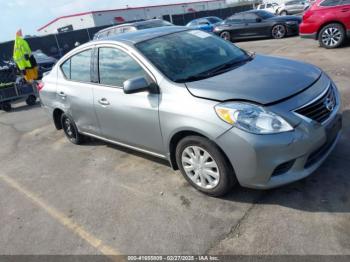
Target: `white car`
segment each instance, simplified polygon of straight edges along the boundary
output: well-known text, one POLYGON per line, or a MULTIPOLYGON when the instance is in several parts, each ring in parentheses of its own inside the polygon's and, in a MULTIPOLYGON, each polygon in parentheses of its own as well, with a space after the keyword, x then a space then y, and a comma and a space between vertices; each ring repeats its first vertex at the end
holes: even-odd
POLYGON ((260 4, 257 6, 257 10, 264 10, 274 14, 276 13, 277 9, 280 6, 276 3, 262 3, 264 4, 260 4))

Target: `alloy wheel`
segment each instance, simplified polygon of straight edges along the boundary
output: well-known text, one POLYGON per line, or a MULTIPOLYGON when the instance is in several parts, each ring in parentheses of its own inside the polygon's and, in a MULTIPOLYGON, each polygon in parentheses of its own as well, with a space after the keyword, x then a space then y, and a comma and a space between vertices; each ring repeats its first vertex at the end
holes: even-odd
POLYGON ((230 41, 231 39, 230 33, 225 31, 226 32, 222 32, 220 36, 222 36, 220 37, 227 41, 230 41))
POLYGON ((322 35, 322 41, 324 45, 331 47, 338 45, 342 38, 342 34, 339 29, 334 27, 330 27, 325 30, 322 35))
POLYGON ((181 159, 184 170, 187 176, 198 186, 204 189, 212 189, 216 187, 219 183, 220 179, 220 171, 216 162, 212 156, 204 149, 198 146, 188 146, 183 150, 181 159))
POLYGON ((286 28, 282 25, 277 25, 275 26, 274 26, 272 30, 272 34, 273 38, 278 39, 280 39, 284 37, 286 33, 286 28))

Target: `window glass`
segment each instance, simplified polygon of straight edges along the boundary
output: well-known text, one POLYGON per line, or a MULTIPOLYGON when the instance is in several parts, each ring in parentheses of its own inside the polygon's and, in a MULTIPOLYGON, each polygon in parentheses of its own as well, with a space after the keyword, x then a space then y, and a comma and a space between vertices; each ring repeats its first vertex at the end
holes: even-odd
POLYGON ((206 19, 210 21, 209 22, 213 24, 217 23, 222 22, 222 19, 215 17, 210 17, 206 19))
POLYGON ((204 74, 204 77, 211 77, 206 72, 210 71, 227 63, 241 63, 248 58, 247 54, 243 51, 227 41, 208 33, 198 30, 191 30, 171 34, 151 39, 137 44, 137 47, 154 65, 170 79, 176 82, 196 81, 192 78, 200 74, 204 74))
POLYGON ((324 6, 335 6, 340 5, 341 1, 342 0, 326 0, 324 1, 319 5, 324 6))
POLYGON ((255 14, 251 13, 246 13, 248 14, 245 14, 244 18, 245 22, 251 23, 255 23, 257 18, 259 17, 255 14))
POLYGON ((82 82, 90 82, 91 80, 90 68, 91 58, 91 54, 92 50, 90 49, 73 56, 71 59, 71 80, 82 82))
POLYGON ((187 26, 196 26, 197 25, 197 21, 193 21, 189 23, 188 22, 187 26))
POLYGON ((344 5, 350 5, 350 0, 343 0, 341 4, 344 5))
POLYGON ((147 76, 147 75, 142 68, 136 61, 123 51, 113 48, 104 48, 99 48, 99 71, 100 83, 106 85, 113 86, 122 87, 124 82, 127 80, 137 77, 147 76))
POLYGON ((70 77, 71 60, 70 59, 68 60, 61 65, 61 69, 64 75, 67 79, 70 79, 71 75, 70 77))
POLYGON ((268 4, 267 3, 266 8, 271 8, 272 6, 272 4, 268 4))
POLYGON ((228 21, 231 23, 241 23, 243 20, 243 14, 236 14, 238 15, 234 15, 228 18, 228 21))

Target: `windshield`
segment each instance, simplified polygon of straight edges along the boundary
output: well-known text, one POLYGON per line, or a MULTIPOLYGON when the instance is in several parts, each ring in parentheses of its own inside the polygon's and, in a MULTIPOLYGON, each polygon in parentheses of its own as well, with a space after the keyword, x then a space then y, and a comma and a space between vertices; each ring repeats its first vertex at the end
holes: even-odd
POLYGON ((152 28, 154 28, 166 26, 172 26, 172 24, 166 21, 154 21, 146 23, 138 25, 137 24, 137 28, 140 30, 152 28))
POLYGON ((213 24, 218 23, 223 21, 224 20, 214 17, 211 17, 207 18, 208 21, 213 24))
POLYGON ((263 10, 259 10, 261 11, 256 12, 257 15, 264 19, 268 19, 274 17, 275 17, 275 15, 269 12, 263 10))
MULTIPOLYGON (((239 63, 250 58, 245 52, 231 43, 211 34, 198 30, 190 30, 171 34, 145 41, 137 44, 136 46, 160 71, 173 81, 178 82, 186 82, 200 80, 195 77, 230 63, 231 64, 239 63)), ((211 77, 213 74, 208 73, 204 75, 201 75, 201 79, 211 77)), ((216 71, 216 74, 221 73, 216 71)))

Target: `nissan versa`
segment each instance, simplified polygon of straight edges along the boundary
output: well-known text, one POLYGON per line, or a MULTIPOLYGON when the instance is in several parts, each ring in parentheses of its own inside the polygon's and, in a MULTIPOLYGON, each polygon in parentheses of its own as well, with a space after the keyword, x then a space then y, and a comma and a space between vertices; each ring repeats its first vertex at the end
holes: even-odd
POLYGON ((253 55, 218 37, 202 31, 179 27, 166 27, 122 34, 106 40, 90 42, 75 49, 61 59, 38 87, 43 106, 48 110, 57 129, 62 128, 70 141, 78 145, 87 136, 113 143, 169 160, 173 169, 179 169, 190 184, 200 191, 215 196, 220 196, 230 191, 235 183, 251 188, 266 189, 277 187, 306 177, 319 167, 335 146, 340 135, 341 126, 340 99, 336 86, 330 78, 318 68, 304 63, 261 55, 253 55))

